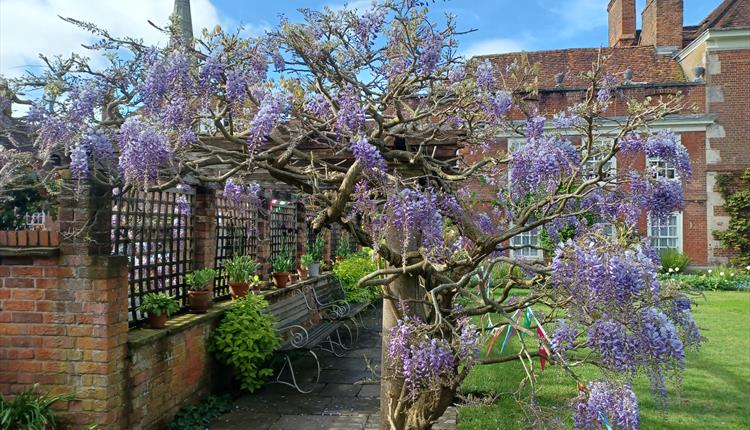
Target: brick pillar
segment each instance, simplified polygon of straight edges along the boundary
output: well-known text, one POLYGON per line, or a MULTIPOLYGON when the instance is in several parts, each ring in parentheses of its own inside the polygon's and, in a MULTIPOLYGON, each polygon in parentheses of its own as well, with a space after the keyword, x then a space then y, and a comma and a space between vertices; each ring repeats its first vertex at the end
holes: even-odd
POLYGON ((128 327, 127 314, 127 275, 125 258, 110 256, 111 193, 109 189, 82 185, 77 199, 69 194, 61 196, 59 218, 62 239, 58 248, 47 247, 44 252, 20 247, 10 254, 0 257, 0 276, 2 283, 0 294, 0 389, 3 394, 16 394, 36 383, 41 384, 41 390, 56 393, 74 392, 77 398, 65 404, 56 404, 61 421, 77 428, 84 424, 96 423, 107 429, 126 429, 124 368, 128 327))
POLYGON ((270 214, 269 210, 270 204, 270 196, 262 199, 260 207, 258 211, 257 226, 257 260, 260 265, 259 272, 261 279, 269 281, 272 268, 272 263, 270 259, 271 254, 270 231, 270 214))
POLYGON ((216 231, 216 213, 217 209, 216 202, 216 191, 203 187, 197 187, 195 199, 194 222, 195 252, 195 269, 206 268, 213 268, 215 263, 217 242, 216 231))

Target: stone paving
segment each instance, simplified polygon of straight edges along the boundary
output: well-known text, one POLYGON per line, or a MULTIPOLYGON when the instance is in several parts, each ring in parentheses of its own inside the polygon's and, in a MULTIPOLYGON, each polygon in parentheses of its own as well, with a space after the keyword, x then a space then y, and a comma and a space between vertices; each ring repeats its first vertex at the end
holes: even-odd
MULTIPOLYGON (((211 426, 210 430, 300 430, 315 429, 346 430, 377 430, 379 426, 379 375, 381 364, 380 314, 371 310, 365 315, 366 331, 361 328, 358 343, 341 358, 329 353, 316 351, 320 359, 321 369, 320 379, 310 394, 300 394, 293 388, 280 384, 268 384, 256 393, 243 395, 235 401, 231 412, 216 419, 211 426)), ((310 389, 315 373, 311 358, 302 355, 294 362, 302 387, 310 389)), ((434 429, 454 429, 456 424, 456 410, 451 406, 434 429)))

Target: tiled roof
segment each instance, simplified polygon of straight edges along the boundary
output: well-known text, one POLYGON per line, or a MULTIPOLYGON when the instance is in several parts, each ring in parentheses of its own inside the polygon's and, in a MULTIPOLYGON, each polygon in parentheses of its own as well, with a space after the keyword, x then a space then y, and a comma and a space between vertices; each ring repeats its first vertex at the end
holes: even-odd
POLYGON ((697 26, 689 26, 684 28, 685 40, 687 42, 691 41, 708 29, 720 28, 724 29, 727 28, 750 27, 750 0, 725 0, 700 22, 697 26))
MULTIPOLYGON (((609 57, 605 67, 606 71, 621 77, 623 72, 629 68, 633 71, 633 82, 652 84, 657 83, 665 83, 684 82, 685 78, 679 64, 668 56, 657 54, 654 46, 638 46, 618 48, 601 48, 602 55, 609 57)), ((563 85, 567 87, 574 86, 586 86, 587 84, 579 75, 591 69, 592 65, 597 59, 600 49, 596 48, 571 49, 527 52, 529 63, 534 64, 539 63, 539 83, 541 88, 550 88, 555 86, 554 76, 561 71, 565 73, 563 85)), ((495 64, 498 70, 504 71, 506 66, 519 57, 520 53, 502 54, 476 57, 481 61, 487 58, 495 64)))

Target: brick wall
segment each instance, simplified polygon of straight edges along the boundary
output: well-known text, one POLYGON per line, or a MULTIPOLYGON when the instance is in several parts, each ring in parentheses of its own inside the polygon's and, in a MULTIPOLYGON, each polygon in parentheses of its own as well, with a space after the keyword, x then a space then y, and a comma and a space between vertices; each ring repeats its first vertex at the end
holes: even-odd
POLYGON ((87 235, 73 236, 65 235, 58 248, 45 250, 48 255, 39 255, 39 250, 29 247, 29 255, 25 255, 21 246, 14 255, 4 254, 0 259, 0 385, 0 393, 14 395, 37 383, 53 393, 76 392, 76 400, 56 405, 64 422, 78 425, 96 423, 105 428, 121 428, 124 421, 123 411, 120 407, 125 395, 124 365, 128 326, 127 319, 127 284, 124 258, 108 256, 109 216, 96 203, 103 199, 109 200, 109 191, 84 187, 79 199, 63 201, 59 216, 61 229, 65 233, 79 231, 87 221, 92 220, 87 235))
POLYGON ((642 14, 642 27, 639 44, 642 45, 655 45, 659 47, 665 47, 682 48, 683 38, 683 0, 648 0, 642 14))
POLYGON ((747 78, 750 74, 750 49, 709 52, 706 59, 706 111, 717 115, 716 124, 709 130, 706 166, 706 177, 708 192, 707 215, 709 222, 707 235, 708 245, 708 254, 710 262, 724 262, 736 253, 732 250, 722 248, 720 242, 713 238, 713 232, 725 229, 728 224, 729 219, 722 207, 723 201, 715 186, 717 176, 723 174, 733 175, 750 166, 750 123, 748 119, 750 91, 747 78))

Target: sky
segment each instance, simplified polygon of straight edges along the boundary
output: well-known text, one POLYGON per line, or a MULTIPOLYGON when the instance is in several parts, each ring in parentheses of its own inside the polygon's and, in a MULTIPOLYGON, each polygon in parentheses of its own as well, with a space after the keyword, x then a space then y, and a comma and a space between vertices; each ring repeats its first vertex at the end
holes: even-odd
MULTIPOLYGON (((107 29, 114 35, 128 35, 143 38, 147 43, 162 44, 166 42, 158 31, 151 27, 148 20, 161 25, 166 24, 173 7, 173 0, 0 0, 0 74, 7 76, 19 76, 25 70, 39 67, 38 53, 53 55, 87 51, 80 45, 93 40, 87 33, 59 19, 58 15, 94 22, 107 29)), ((435 0, 430 12, 440 20, 446 12, 456 16, 459 30, 477 30, 460 38, 461 52, 467 56, 496 53, 580 47, 607 46, 607 0, 435 0)), ((344 0, 313 1, 291 0, 191 0, 193 26, 196 34, 204 27, 211 28, 218 24, 227 29, 234 29, 243 24, 245 34, 261 34, 275 25, 281 13, 292 20, 299 20, 298 8, 342 7, 344 0)), ((722 0, 684 0, 684 25, 698 24, 722 0)), ((366 7, 371 0, 353 0, 348 3, 355 7, 366 7)), ((638 21, 646 0, 637 0, 638 21)))

